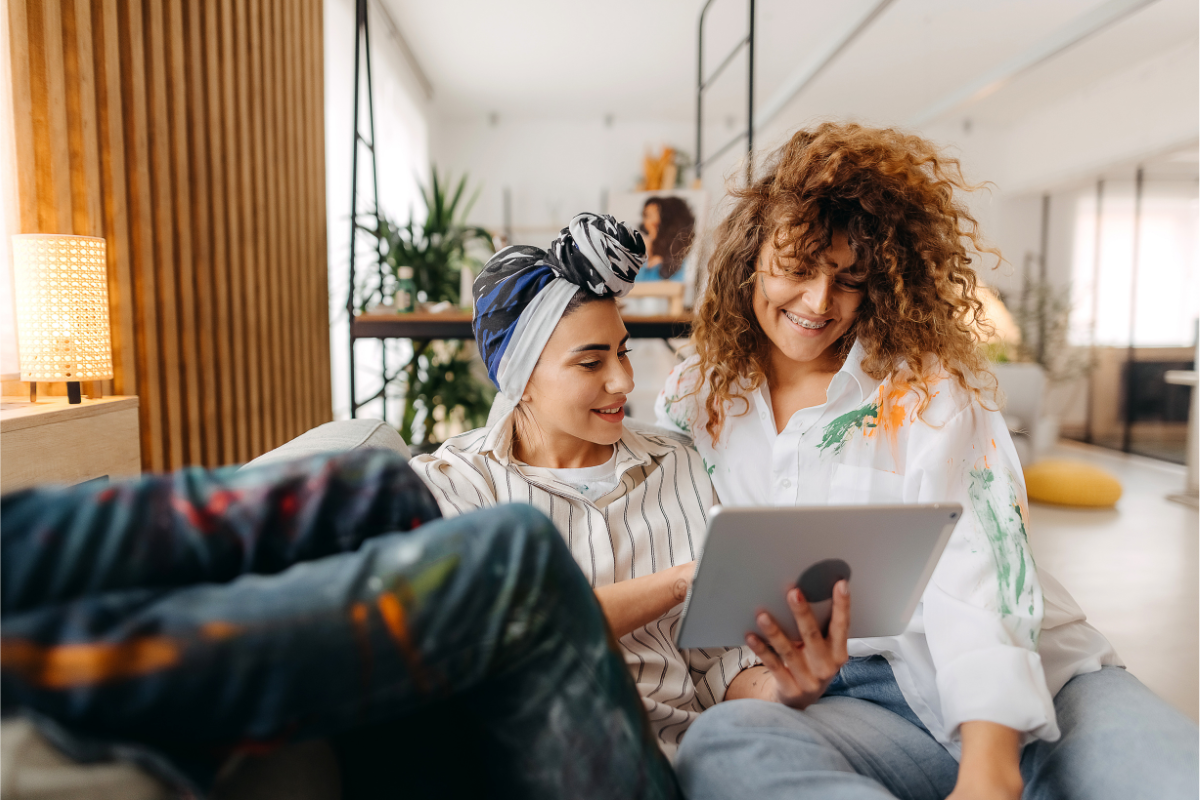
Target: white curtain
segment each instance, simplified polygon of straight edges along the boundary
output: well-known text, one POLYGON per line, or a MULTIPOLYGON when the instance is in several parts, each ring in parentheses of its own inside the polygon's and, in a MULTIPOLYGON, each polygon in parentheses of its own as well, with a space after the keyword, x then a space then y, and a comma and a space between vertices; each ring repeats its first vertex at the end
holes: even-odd
MULTIPOLYGON (((347 300, 350 237, 350 197, 353 131, 355 20, 355 0, 324 0, 324 29, 326 132, 326 168, 333 406, 335 419, 350 417, 347 300)), ((377 156, 379 206, 391 219, 405 220, 413 209, 420 210, 418 182, 426 180, 429 167, 429 99, 422 82, 409 63, 403 44, 398 40, 382 6, 372 1, 369 6, 374 104, 375 151, 377 156)), ((360 341, 355 348, 358 401, 375 393, 380 387, 381 344, 374 341, 360 341)), ((368 149, 359 148, 358 213, 370 211, 374 205, 368 149)), ((356 271, 360 275, 373 267, 366 241, 359 237, 356 271)), ((359 417, 380 417, 384 408, 379 401, 359 410, 359 417)), ((408 356, 395 341, 389 351, 393 365, 408 356)), ((367 117, 364 72, 360 111, 364 134, 367 117)), ((389 411, 389 421, 396 425, 395 411, 389 411)))
POLYGON ((1146 180, 1144 184, 1138 243, 1137 275, 1134 271, 1135 186, 1132 180, 1110 180, 1105 183, 1102 210, 1099 266, 1096 262, 1096 196, 1094 190, 1082 193, 1075 203, 1075 237, 1073 273, 1075 317, 1071 335, 1075 344, 1089 344, 1093 321, 1096 345, 1154 347, 1191 346, 1195 341, 1197 318, 1200 313, 1200 207, 1195 180, 1146 180))

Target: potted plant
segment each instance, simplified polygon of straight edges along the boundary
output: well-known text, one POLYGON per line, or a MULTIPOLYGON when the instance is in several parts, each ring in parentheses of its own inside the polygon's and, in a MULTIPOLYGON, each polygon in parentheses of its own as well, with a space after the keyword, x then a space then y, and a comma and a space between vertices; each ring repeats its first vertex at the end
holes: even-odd
POLYGON ((1067 409, 1081 400, 1082 385, 1078 379, 1085 377, 1093 370, 1093 360, 1089 350, 1070 343, 1071 290, 1069 285, 1063 286, 1030 277, 1028 270, 1018 297, 1000 296, 1011 311, 1017 335, 989 346, 989 353, 996 364, 996 374, 1007 397, 1006 419, 1015 408, 1021 429, 1029 433, 1032 457, 1039 456, 1058 440, 1061 421, 1067 409))
MULTIPOLYGON (((377 303, 390 305, 401 281, 400 270, 406 267, 405 284, 410 282, 420 308, 445 303, 468 305, 470 298, 461 296, 471 277, 482 264, 471 252, 492 252, 492 236, 486 229, 465 222, 480 190, 465 198, 468 178, 465 174, 455 183, 448 174, 443 180, 433 166, 429 184, 419 186, 423 209, 414 209, 405 223, 397 223, 378 212, 370 216, 360 228, 376 238, 379 257, 376 274, 365 276, 357 294, 360 312, 377 303)), ((428 450, 459 427, 465 430, 485 423, 495 393, 489 381, 480 375, 473 342, 434 342, 427 348, 417 349, 399 377, 404 393, 399 433, 415 451, 428 450)))

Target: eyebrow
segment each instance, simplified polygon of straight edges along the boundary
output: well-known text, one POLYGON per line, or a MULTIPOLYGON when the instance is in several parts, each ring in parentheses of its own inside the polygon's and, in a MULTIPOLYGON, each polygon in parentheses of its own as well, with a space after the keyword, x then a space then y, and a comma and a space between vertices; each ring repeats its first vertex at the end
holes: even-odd
MULTIPOLYGON (((595 343, 585 345, 575 348, 570 351, 572 354, 590 351, 611 351, 611 345, 595 343)), ((622 339, 618 346, 622 346, 626 344, 630 337, 627 333, 622 339)))

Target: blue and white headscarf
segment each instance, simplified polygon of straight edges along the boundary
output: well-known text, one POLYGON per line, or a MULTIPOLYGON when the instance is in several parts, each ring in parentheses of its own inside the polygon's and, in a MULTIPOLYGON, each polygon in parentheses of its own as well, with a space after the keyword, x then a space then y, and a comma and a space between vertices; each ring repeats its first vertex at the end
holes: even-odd
POLYGON ((479 350, 494 384, 512 403, 519 401, 542 352, 572 298, 581 290, 596 296, 625 296, 631 288, 645 257, 645 246, 639 232, 613 218, 584 212, 576 215, 546 251, 530 246, 510 246, 492 257, 474 283, 475 315, 473 327, 479 350))

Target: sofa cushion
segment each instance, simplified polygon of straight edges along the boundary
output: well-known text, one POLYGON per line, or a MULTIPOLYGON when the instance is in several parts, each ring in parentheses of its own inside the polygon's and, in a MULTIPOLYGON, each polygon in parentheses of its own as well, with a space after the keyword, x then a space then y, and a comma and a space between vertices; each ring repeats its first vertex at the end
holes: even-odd
POLYGON ((411 452, 397 431, 381 420, 356 419, 329 422, 310 430, 281 446, 262 455, 248 463, 247 467, 271 464, 332 452, 341 452, 363 448, 380 448, 393 450, 407 459, 411 458, 411 452))

